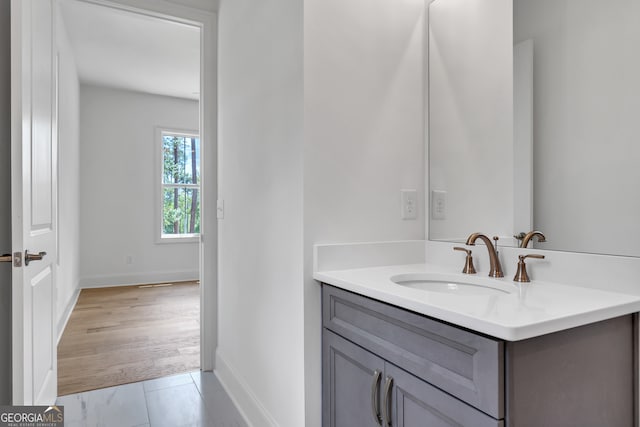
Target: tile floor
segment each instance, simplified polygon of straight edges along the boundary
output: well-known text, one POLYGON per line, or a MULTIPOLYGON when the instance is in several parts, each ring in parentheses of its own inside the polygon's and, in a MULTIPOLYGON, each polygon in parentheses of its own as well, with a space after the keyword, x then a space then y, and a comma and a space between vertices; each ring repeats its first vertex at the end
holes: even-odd
POLYGON ((202 372, 198 371, 91 391, 59 397, 56 404, 64 406, 65 418, 65 427, 184 427, 204 426, 209 427, 246 427, 246 424, 215 375, 210 372, 202 372))

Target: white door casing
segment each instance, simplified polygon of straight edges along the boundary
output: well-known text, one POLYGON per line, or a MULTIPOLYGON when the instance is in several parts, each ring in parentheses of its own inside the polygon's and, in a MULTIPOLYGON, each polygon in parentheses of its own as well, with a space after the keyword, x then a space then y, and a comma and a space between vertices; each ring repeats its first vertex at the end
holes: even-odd
POLYGON ((57 396, 57 377, 55 287, 57 185, 56 90, 55 32, 53 14, 54 0, 11 0, 11 62, 12 148, 12 245, 14 256, 19 253, 23 259, 21 265, 14 263, 12 271, 12 341, 13 405, 53 404, 57 396), (26 266, 25 254, 27 250, 31 253, 47 252, 42 260, 32 261, 26 266))

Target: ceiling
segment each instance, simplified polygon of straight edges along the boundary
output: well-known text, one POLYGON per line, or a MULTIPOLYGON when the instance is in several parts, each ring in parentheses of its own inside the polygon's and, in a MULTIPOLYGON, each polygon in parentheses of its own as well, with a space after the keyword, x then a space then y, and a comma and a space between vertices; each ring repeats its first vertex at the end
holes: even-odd
POLYGON ((98 5, 72 0, 60 2, 64 24, 74 53, 80 81, 85 83, 168 96, 192 99, 199 99, 200 28, 98 5))

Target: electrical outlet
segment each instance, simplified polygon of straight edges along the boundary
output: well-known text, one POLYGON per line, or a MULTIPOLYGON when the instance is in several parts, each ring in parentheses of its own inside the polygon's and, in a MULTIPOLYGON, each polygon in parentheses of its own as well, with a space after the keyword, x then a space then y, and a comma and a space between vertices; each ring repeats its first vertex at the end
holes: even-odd
POLYGON ((417 219, 417 190, 411 189, 407 189, 405 190, 401 190, 401 219, 417 219))
POLYGON ((442 220, 446 219, 446 198, 447 192, 440 190, 432 190, 431 197, 431 215, 433 220, 442 220))

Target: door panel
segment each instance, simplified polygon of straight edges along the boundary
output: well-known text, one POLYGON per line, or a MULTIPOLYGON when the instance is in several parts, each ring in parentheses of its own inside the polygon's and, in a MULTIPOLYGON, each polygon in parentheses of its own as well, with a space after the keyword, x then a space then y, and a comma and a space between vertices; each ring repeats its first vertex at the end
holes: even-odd
POLYGON ((32 64, 32 116, 31 163, 31 224, 32 230, 51 229, 52 217, 52 102, 53 91, 52 68, 52 54, 53 48, 51 40, 53 34, 52 21, 52 8, 51 1, 47 0, 32 8, 33 44, 34 54, 31 58, 32 64), (44 37, 50 36, 49 41, 44 37))
POLYGON ((56 98, 54 90, 57 77, 54 58, 55 35, 52 0, 11 0, 11 9, 12 151, 12 252, 19 254, 45 252, 44 259, 12 266, 12 315, 13 405, 54 403, 57 395, 56 318, 56 272, 55 268, 56 248, 57 164, 56 160, 55 111, 56 98))
POLYGON ((51 302, 54 298, 52 271, 50 267, 47 267, 35 277, 31 281, 33 305, 32 320, 34 333, 33 350, 33 363, 34 369, 33 382, 34 390, 41 390, 45 387, 48 376, 52 375, 54 370, 53 362, 56 356, 51 352, 55 345, 54 338, 55 336, 53 328, 55 324, 48 321, 53 315, 51 302))

